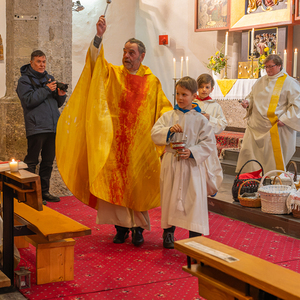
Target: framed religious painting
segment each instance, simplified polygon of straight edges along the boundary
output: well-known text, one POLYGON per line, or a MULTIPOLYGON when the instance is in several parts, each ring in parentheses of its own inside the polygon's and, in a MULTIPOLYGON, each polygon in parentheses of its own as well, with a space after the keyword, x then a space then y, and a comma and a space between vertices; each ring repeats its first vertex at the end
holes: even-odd
POLYGON ((195 0, 195 31, 203 31, 216 30, 229 29, 230 20, 229 16, 230 8, 230 0, 195 0))
POLYGON ((241 30, 253 28, 263 28, 267 27, 274 26, 284 25, 292 23, 292 0, 231 0, 230 19, 230 30, 241 30))
POLYGON ((300 20, 300 10, 299 12, 300 8, 300 0, 295 0, 295 20, 300 20))
POLYGON ((252 36, 252 30, 250 30, 249 29, 248 36, 248 59, 251 59, 251 52, 253 51, 254 58, 261 58, 259 57, 265 58, 270 54, 274 53, 278 53, 278 29, 279 28, 275 27, 273 28, 269 28, 259 29, 253 30, 253 34, 254 34, 253 39, 252 36), (253 47, 253 49, 250 48, 253 47), (251 40, 252 39, 252 43, 251 40))

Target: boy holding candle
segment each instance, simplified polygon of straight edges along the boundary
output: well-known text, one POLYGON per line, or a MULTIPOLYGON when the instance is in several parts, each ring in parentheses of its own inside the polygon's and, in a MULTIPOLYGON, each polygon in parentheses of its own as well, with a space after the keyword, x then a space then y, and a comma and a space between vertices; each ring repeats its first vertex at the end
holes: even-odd
POLYGON ((213 77, 208 74, 203 74, 198 77, 197 81, 198 89, 198 95, 196 98, 195 102, 198 104, 202 111, 202 114, 209 120, 210 124, 213 128, 215 134, 219 134, 227 127, 227 122, 222 110, 221 106, 214 100, 208 95, 213 91, 215 83, 213 77))
POLYGON ((189 230, 189 237, 194 237, 203 234, 209 234, 207 196, 216 192, 222 181, 222 169, 218 159, 214 131, 205 117, 201 114, 201 110, 197 104, 191 102, 197 97, 197 82, 193 79, 187 76, 180 79, 176 85, 176 97, 177 105, 175 105, 174 110, 164 113, 158 120, 153 127, 151 133, 152 140, 158 145, 166 145, 166 151, 162 160, 160 180, 161 202, 161 225, 164 230, 163 237, 163 247, 170 249, 174 248, 174 237, 175 225, 189 230), (176 152, 170 145, 172 138, 177 133, 182 133, 186 138, 186 146, 177 152, 177 156, 175 156, 176 152))

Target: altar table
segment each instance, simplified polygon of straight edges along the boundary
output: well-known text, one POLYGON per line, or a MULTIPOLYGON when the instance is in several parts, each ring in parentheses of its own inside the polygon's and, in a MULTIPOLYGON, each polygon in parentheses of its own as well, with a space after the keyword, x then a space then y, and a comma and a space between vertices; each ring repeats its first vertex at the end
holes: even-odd
POLYGON ((244 100, 247 95, 251 92, 251 89, 254 84, 257 80, 258 79, 236 79, 236 81, 233 85, 229 92, 224 96, 221 90, 220 85, 225 81, 231 79, 222 79, 220 80, 216 80, 215 86, 214 89, 210 95, 212 99, 219 100, 244 100))

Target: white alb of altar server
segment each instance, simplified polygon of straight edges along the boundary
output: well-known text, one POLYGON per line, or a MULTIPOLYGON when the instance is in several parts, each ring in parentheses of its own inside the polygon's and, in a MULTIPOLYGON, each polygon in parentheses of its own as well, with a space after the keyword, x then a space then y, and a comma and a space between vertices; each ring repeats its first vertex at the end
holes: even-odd
POLYGON ((215 135, 216 134, 220 134, 223 130, 224 131, 227 125, 227 121, 221 107, 217 102, 217 101, 213 99, 209 99, 204 101, 201 101, 196 99, 193 101, 198 104, 201 109, 201 111, 203 111, 208 114, 209 114, 209 121, 214 130, 215 135))
POLYGON ((215 193, 221 184, 223 178, 222 169, 219 162, 213 128, 209 124, 207 119, 194 109, 184 113, 178 109, 167 112, 158 120, 152 129, 151 136, 155 144, 160 145, 166 145, 166 152, 163 157, 160 176, 161 196, 161 228, 167 228, 174 225, 192 231, 201 233, 206 235, 209 234, 207 198, 207 189, 215 193), (186 147, 191 151, 193 158, 183 159, 178 159, 174 156, 175 152, 170 146, 167 141, 169 128, 175 124, 179 124, 183 128, 183 132, 187 137, 186 147), (182 205, 178 205, 180 201, 182 205))
MULTIPOLYGON (((274 64, 275 60, 271 60, 265 64, 270 66, 267 70, 268 75, 261 77, 254 85, 251 92, 246 98, 249 103, 248 111, 246 116, 248 119, 247 126, 238 160, 236 172, 240 170, 244 163, 251 159, 256 159, 262 164, 265 172, 276 169, 283 170, 295 152, 296 146, 296 131, 300 131, 300 86, 298 82, 287 74, 280 64, 274 64), (279 68, 277 72, 271 69, 279 68)), ((243 170, 245 172, 250 172, 257 169, 257 165, 248 163, 243 170)))

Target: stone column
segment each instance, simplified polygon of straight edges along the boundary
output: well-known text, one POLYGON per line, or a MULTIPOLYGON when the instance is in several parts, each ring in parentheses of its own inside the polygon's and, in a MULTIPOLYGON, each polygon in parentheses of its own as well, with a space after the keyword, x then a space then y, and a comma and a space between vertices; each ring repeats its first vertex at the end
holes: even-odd
POLYGON ((242 36, 241 33, 237 32, 233 32, 233 40, 231 65, 231 78, 238 78, 238 63, 240 60, 240 54, 241 36, 242 36))
POLYGON ((6 96, 0 99, 0 160, 7 160, 13 157, 17 159, 23 160, 26 153, 26 148, 27 144, 26 140, 22 107, 15 91, 20 74, 20 67, 25 64, 29 63, 31 52, 38 49, 42 50, 47 55, 47 71, 58 80, 67 83, 71 83, 72 75, 72 0, 53 0, 49 1, 41 0, 6 0, 6 19, 7 23, 6 44, 6 96))

